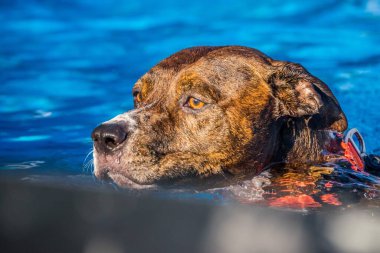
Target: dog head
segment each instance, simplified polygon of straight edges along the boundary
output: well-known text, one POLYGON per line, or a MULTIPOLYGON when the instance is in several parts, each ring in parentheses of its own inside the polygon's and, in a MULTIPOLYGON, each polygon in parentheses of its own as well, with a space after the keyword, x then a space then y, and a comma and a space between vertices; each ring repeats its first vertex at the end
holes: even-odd
MULTIPOLYGON (((268 163, 289 159, 288 154, 299 148, 297 143, 306 141, 297 139, 306 128, 311 131, 330 130, 342 131, 347 127, 346 119, 336 99, 325 84, 308 73, 302 66, 287 62, 275 61, 258 51, 250 48, 233 46, 227 47, 198 47, 182 50, 159 63, 138 80, 133 89, 135 108, 100 125, 93 131, 95 175, 99 178, 109 177, 119 185, 136 188, 155 183, 161 180, 185 177, 191 175, 206 176, 224 173, 235 175, 250 173, 259 173, 268 163), (288 122, 304 122, 292 124, 288 122)), ((319 153, 312 149, 310 153, 319 153)))

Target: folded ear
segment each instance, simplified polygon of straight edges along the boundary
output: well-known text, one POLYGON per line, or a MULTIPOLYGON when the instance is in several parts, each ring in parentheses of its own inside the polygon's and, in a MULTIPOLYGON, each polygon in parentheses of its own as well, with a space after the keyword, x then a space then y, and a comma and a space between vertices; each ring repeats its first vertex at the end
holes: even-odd
POLYGON ((337 100, 328 87, 320 80, 312 75, 304 68, 301 65, 287 62, 273 61, 274 71, 268 81, 272 88, 275 99, 275 117, 280 117, 287 116, 297 118, 306 117, 310 118, 309 122, 309 126, 315 129, 328 129, 343 132, 347 127, 347 120, 337 100))

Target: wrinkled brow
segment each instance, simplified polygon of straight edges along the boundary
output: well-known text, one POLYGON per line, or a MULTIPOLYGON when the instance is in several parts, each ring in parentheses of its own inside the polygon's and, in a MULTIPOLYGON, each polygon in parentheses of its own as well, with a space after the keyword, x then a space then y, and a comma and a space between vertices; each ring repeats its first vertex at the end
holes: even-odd
POLYGON ((205 80, 193 73, 189 73, 182 76, 178 81, 176 92, 178 96, 182 94, 183 93, 190 91, 199 93, 206 96, 210 96, 213 100, 218 101, 221 97, 221 93, 219 89, 205 80))
POLYGON ((142 92, 144 92, 151 91, 153 88, 153 81, 149 78, 144 76, 138 80, 137 81, 135 84, 134 88, 133 86, 133 91, 138 90, 142 92))

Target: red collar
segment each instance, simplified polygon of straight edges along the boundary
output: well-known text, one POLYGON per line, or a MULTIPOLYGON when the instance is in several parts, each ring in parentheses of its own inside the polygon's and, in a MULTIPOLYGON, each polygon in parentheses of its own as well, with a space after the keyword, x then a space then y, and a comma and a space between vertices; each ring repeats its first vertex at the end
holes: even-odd
POLYGON ((331 145, 328 145, 327 151, 331 153, 336 153, 339 149, 344 152, 342 154, 350 163, 352 169, 356 171, 363 172, 365 168, 364 158, 366 155, 366 151, 364 139, 356 128, 353 128, 345 133, 344 135, 340 133, 333 132, 332 134, 333 136, 331 145), (355 144, 358 143, 359 147, 355 144), (356 142, 354 138, 354 137, 356 137, 356 142))

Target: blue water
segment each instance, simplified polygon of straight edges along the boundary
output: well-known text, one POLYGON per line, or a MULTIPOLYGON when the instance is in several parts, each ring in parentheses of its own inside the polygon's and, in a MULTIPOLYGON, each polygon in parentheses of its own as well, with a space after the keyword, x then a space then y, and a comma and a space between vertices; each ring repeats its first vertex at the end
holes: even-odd
POLYGON ((97 124, 133 107, 131 89, 136 80, 159 61, 182 48, 199 45, 242 45, 257 48, 273 58, 301 63, 311 72, 329 85, 338 99, 349 120, 350 127, 357 127, 365 138, 369 152, 380 152, 379 132, 380 104, 378 97, 380 90, 380 0, 354 1, 334 1, 330 0, 310 1, 226 1, 211 2, 194 0, 190 1, 123 1, 119 0, 103 1, 75 0, 70 1, 36 0, 32 1, 0 0, 0 176, 9 176, 23 180, 49 180, 60 178, 70 179, 76 176, 90 177, 91 169, 82 165, 92 146, 89 134, 97 124))

